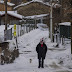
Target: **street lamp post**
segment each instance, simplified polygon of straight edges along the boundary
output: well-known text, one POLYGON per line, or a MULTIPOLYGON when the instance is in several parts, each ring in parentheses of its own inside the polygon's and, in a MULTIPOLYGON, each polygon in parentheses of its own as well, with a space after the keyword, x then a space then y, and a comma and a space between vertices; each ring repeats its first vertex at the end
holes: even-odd
POLYGON ((51 6, 50 17, 50 33, 51 43, 53 39, 52 34, 52 0, 51 1, 51 6))
POLYGON ((56 0, 54 4, 53 1, 54 0, 50 0, 51 4, 50 11, 50 34, 51 42, 53 42, 53 12, 52 14, 53 10, 53 6, 59 1, 56 0))
POLYGON ((71 55, 72 53, 72 21, 71 23, 71 55))
POLYGON ((1 15, 0 17, 0 26, 1 24, 1 15))

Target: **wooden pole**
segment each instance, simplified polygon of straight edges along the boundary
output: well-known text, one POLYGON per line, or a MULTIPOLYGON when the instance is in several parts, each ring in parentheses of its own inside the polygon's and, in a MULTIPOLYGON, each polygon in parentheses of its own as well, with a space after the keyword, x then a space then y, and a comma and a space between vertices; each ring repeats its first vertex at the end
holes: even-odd
POLYGON ((5 0, 5 30, 7 30, 7 0, 5 0))
POLYGON ((4 35, 5 35, 4 39, 6 42, 6 38, 7 34, 6 36, 7 26, 7 0, 5 0, 5 30, 4 35))

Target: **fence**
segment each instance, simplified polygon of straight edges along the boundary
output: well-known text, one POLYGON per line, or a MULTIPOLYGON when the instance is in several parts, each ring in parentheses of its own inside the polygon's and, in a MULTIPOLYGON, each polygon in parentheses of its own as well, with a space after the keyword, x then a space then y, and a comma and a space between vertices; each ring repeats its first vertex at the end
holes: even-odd
POLYGON ((21 36, 25 34, 26 33, 30 32, 31 30, 35 29, 35 28, 34 24, 25 24, 23 25, 17 25, 17 36, 21 36))
MULTIPOLYGON (((34 29, 35 29, 35 25, 33 24, 24 24, 22 25, 16 25, 16 36, 18 37, 24 35, 24 34, 29 32, 34 29)), ((11 28, 6 31, 4 31, 4 40, 6 38, 6 40, 12 40, 14 37, 14 27, 11 28), (6 36, 5 35, 6 33, 6 36)))

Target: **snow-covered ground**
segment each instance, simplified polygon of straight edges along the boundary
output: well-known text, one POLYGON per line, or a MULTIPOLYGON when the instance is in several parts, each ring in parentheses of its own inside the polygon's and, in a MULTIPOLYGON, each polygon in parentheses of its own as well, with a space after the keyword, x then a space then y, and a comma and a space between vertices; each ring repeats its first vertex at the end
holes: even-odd
POLYGON ((61 71, 60 72, 64 71, 65 72, 69 71, 72 72, 72 69, 70 69, 68 68, 71 63, 70 58, 70 54, 71 56, 70 51, 71 51, 70 48, 71 48, 70 41, 64 42, 66 43, 62 46, 60 43, 59 48, 57 48, 55 47, 56 43, 51 43, 49 36, 49 32, 48 29, 39 28, 41 29, 36 29, 31 31, 28 33, 27 33, 22 36, 18 38, 18 45, 20 54, 18 59, 17 57, 17 59, 13 62, 15 63, 10 64, 0 65, 0 72, 57 72, 61 71), (44 68, 40 68, 39 70, 38 66, 38 62, 36 50, 36 46, 40 41, 41 38, 44 38, 44 42, 46 43, 48 50, 47 52, 45 61, 44 68), (32 61, 30 64, 30 59, 32 59, 32 61), (61 62, 63 63, 60 63, 61 62))

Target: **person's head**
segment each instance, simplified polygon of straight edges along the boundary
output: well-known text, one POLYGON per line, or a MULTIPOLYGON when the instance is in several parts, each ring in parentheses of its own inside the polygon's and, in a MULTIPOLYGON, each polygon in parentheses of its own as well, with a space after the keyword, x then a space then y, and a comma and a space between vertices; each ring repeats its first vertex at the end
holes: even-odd
POLYGON ((43 40, 40 40, 40 44, 43 44, 43 40))

